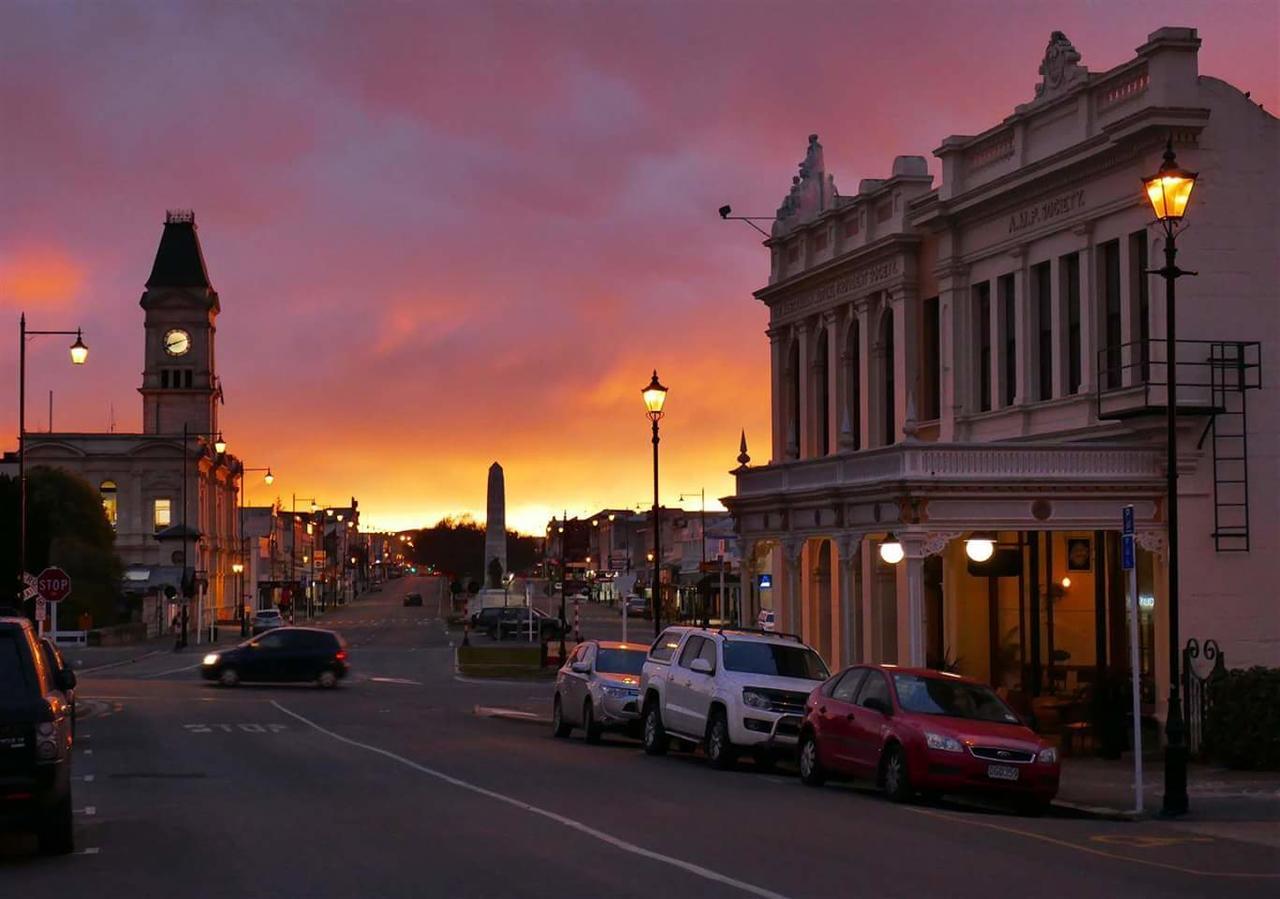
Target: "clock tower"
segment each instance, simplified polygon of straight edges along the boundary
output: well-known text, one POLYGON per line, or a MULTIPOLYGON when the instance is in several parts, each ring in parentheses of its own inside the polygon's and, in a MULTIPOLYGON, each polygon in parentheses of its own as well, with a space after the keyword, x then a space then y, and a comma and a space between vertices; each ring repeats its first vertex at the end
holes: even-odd
POLYGON ((218 431, 217 406, 221 398, 221 386, 216 373, 215 358, 216 317, 220 311, 219 297, 210 283, 191 210, 169 210, 153 267, 140 303, 145 312, 145 363, 141 388, 144 407, 143 431, 148 434, 179 435, 185 426, 191 434, 209 434, 218 431))

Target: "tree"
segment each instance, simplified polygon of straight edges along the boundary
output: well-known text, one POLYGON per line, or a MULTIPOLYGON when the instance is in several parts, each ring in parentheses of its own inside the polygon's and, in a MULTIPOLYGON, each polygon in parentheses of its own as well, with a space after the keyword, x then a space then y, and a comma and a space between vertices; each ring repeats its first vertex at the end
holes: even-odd
MULTIPOLYGON (((88 612, 98 624, 113 623, 129 614, 121 605, 121 564, 114 547, 115 535, 103 511, 99 495, 86 480, 61 470, 40 466, 28 469, 27 518, 27 569, 36 574, 52 564, 63 568, 73 581, 72 593, 59 607, 62 622, 71 622, 82 612, 88 612)), ((20 491, 17 479, 0 475, 0 582, 6 591, 18 583, 18 524, 20 491)))

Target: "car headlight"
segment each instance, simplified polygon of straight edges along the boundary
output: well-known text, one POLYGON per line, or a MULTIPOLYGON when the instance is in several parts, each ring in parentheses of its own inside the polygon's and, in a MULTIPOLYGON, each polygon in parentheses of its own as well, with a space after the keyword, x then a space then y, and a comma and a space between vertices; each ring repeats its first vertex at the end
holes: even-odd
POLYGON ((203 659, 203 664, 207 666, 215 665, 219 661, 220 655, 217 653, 209 653, 203 659))
POLYGON ((602 692, 606 695, 611 697, 620 699, 633 698, 637 696, 639 692, 637 688, 614 686, 602 686, 602 692))
POLYGON ((1058 762, 1058 756, 1056 748, 1052 747, 1048 747, 1040 751, 1037 757, 1039 762, 1051 764, 1058 762))
POLYGON ((746 706, 759 709, 768 710, 771 706, 771 701, 766 695, 756 690, 749 688, 744 688, 743 693, 743 701, 746 706))
POLYGON ((940 734, 926 732, 925 736, 927 745, 929 749, 953 752, 963 752, 963 745, 956 738, 940 734))

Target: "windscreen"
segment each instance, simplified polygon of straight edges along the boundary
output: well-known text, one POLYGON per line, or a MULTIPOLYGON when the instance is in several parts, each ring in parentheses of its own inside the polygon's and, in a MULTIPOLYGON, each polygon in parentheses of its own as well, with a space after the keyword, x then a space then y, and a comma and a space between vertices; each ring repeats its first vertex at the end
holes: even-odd
POLYGON ((894 674, 893 679, 900 706, 910 712, 1019 725, 1019 719, 989 687, 955 680, 906 674, 894 674))
POLYGON ((607 649, 601 648, 598 654, 596 664, 596 670, 602 673, 632 675, 640 676, 647 653, 643 650, 607 649))
POLYGON ((790 645, 738 640, 727 640, 723 646, 725 668, 732 671, 762 675, 799 678, 811 680, 825 680, 829 675, 827 667, 814 651, 802 645, 790 645))

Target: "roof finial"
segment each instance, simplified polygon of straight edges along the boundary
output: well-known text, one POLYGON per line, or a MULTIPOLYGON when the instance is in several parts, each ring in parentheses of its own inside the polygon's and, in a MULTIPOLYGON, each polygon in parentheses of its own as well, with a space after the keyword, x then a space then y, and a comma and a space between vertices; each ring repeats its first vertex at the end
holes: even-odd
POLYGON ((740 452, 737 458, 739 465, 732 473, 736 474, 747 470, 750 466, 750 458, 748 451, 747 442, 745 436, 745 429, 741 431, 740 446, 740 452))

